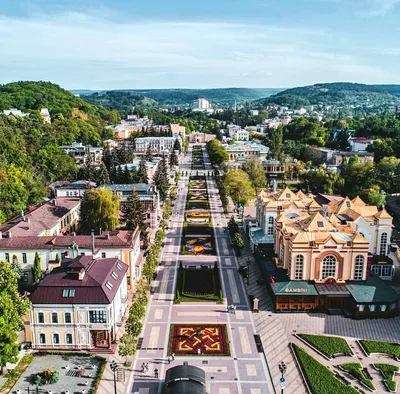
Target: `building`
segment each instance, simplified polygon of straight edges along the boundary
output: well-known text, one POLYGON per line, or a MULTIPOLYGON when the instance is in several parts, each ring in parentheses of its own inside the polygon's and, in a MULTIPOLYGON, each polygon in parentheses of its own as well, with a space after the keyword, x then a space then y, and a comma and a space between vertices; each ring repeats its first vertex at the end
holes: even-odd
POLYGON ((23 113, 22 111, 15 108, 10 108, 12 109, 4 110, 3 109, 3 114, 8 116, 11 115, 21 117, 25 117, 31 115, 28 113, 23 113))
POLYGON ((229 155, 229 161, 238 162, 243 162, 247 159, 253 158, 266 159, 269 153, 269 148, 263 145, 249 141, 239 141, 234 144, 230 145, 224 145, 225 148, 229 155))
POLYGON ((118 196, 121 204, 121 210, 122 210, 129 196, 132 194, 134 188, 136 192, 146 213, 147 220, 150 228, 155 229, 159 226, 159 222, 161 218, 160 200, 158 191, 157 191, 155 186, 151 184, 108 184, 100 186, 101 187, 112 191, 115 196, 118 196))
POLYGON ((182 147, 182 143, 180 138, 174 137, 141 137, 135 139, 135 152, 140 153, 146 153, 149 148, 152 153, 157 154, 169 154, 172 150, 174 146, 176 139, 178 139, 182 147))
POLYGON ((258 116, 259 114, 259 110, 258 110, 253 109, 249 111, 251 117, 252 116, 258 116))
POLYGON ((211 140, 216 138, 216 136, 212 134, 208 134, 199 132, 193 132, 188 136, 190 144, 191 143, 206 143, 211 140))
POLYGON ((100 235, 71 235, 45 236, 41 237, 33 236, 4 238, 0 239, 0 260, 13 261, 14 254, 18 262, 23 282, 30 285, 33 281, 32 272, 33 265, 36 251, 40 259, 43 273, 49 273, 67 258, 73 259, 81 255, 89 255, 95 258, 117 258, 124 262, 128 267, 127 277, 128 279, 128 286, 133 286, 135 280, 139 279, 143 263, 143 254, 140 250, 140 231, 136 230, 134 231, 118 231, 103 233, 100 235))
POLYGON ((257 206, 257 223, 259 227, 251 227, 249 231, 253 250, 259 255, 270 255, 274 264, 264 271, 277 311, 293 311, 339 309, 344 309, 354 316, 388 316, 396 313, 399 296, 384 280, 395 273, 379 269, 383 259, 386 267, 394 264, 388 256, 392 225, 392 217, 384 210, 378 211, 377 206, 368 206, 358 197, 354 199, 323 195, 314 196, 301 192, 293 193, 289 188, 282 191, 263 191, 258 195, 257 206))
MULTIPOLYGON (((161 160, 161 157, 153 157, 153 161, 146 161, 147 174, 149 182, 150 183, 152 182, 153 178, 154 175, 156 171, 161 160)), ((140 159, 135 159, 130 162, 130 163, 118 166, 123 170, 127 167, 129 171, 136 170, 138 170, 140 165, 140 159)))
POLYGON ((82 180, 77 180, 79 181, 69 182, 64 183, 61 185, 56 185, 52 187, 57 198, 64 197, 72 197, 81 198, 85 192, 91 188, 96 188, 96 183, 90 181, 82 180))
POLYGON ((46 108, 42 108, 40 111, 40 115, 42 119, 43 123, 47 123, 50 124, 51 122, 51 117, 48 109, 46 108))
POLYGON ((352 152, 356 152, 365 151, 368 146, 374 142, 374 139, 371 139, 363 137, 352 137, 354 138, 350 138, 349 143, 350 141, 351 150, 352 152))
POLYGON ((240 126, 233 125, 229 125, 231 126, 228 126, 228 134, 230 138, 240 141, 248 141, 249 139, 249 133, 247 130, 243 130, 240 126))
POLYGON ((193 110, 207 110, 212 108, 212 106, 210 102, 205 98, 199 98, 193 102, 192 107, 193 110))
POLYGON ((184 140, 186 131, 186 128, 177 124, 170 124, 170 128, 172 133, 172 136, 176 138, 179 137, 183 140, 184 140))
POLYGON ((341 166, 345 161, 348 161, 351 157, 358 156, 359 159, 361 164, 367 163, 370 162, 374 162, 374 153, 364 152, 355 152, 339 151, 335 151, 333 155, 333 164, 337 166, 341 166))
POLYGON ((103 151, 103 147, 95 147, 85 146, 80 142, 72 142, 71 145, 64 146, 60 146, 65 152, 74 158, 78 165, 82 165, 88 162, 95 164, 101 164, 103 151))
POLYGON ((70 233, 76 231, 79 219, 79 213, 81 201, 80 198, 70 197, 59 197, 33 207, 26 211, 21 211, 21 214, 0 225, 0 238, 5 236, 9 238, 14 237, 34 236, 38 237, 47 236, 53 236, 70 233))
POLYGON ((79 256, 55 269, 40 282, 30 297, 31 303, 29 326, 26 326, 26 339, 32 343, 32 348, 39 350, 67 350, 112 351, 116 348, 117 333, 124 320, 128 305, 128 293, 127 278, 128 266, 116 257, 97 259, 90 256, 79 256))

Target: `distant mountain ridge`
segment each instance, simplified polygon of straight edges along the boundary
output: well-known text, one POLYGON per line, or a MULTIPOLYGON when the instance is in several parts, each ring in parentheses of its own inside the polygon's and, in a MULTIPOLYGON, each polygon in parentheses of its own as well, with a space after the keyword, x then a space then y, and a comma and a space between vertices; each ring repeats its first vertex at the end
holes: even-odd
POLYGON ((400 103, 400 85, 370 85, 354 83, 340 82, 336 83, 323 83, 307 86, 293 88, 284 90, 266 98, 258 100, 257 103, 263 105, 270 104, 287 105, 293 108, 305 105, 316 104, 339 104, 349 105, 361 103, 375 105, 393 103, 400 103))
POLYGON ((155 101, 161 105, 178 105, 182 106, 188 104, 201 97, 206 98, 212 102, 213 106, 220 107, 234 106, 235 100, 238 105, 264 98, 277 93, 283 89, 269 88, 216 88, 214 89, 127 89, 107 91, 71 90, 71 93, 78 94, 85 96, 85 100, 97 104, 101 104, 109 108, 105 102, 92 101, 93 94, 97 94, 98 100, 104 94, 123 92, 128 92, 134 95, 142 96, 155 101))

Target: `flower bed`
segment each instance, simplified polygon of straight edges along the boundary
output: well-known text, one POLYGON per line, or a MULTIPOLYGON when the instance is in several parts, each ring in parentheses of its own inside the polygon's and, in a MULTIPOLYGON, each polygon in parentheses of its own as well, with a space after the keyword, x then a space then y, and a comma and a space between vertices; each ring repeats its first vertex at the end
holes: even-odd
POLYGON ((394 365, 388 364, 384 364, 378 363, 380 364, 374 364, 373 366, 380 372, 384 379, 384 381, 386 385, 390 391, 395 392, 397 391, 397 382, 394 381, 394 378, 395 374, 399 372, 399 367, 394 365))
POLYGON ((337 355, 347 355, 352 354, 349 346, 346 341, 342 338, 329 336, 318 335, 302 334, 298 334, 298 336, 312 346, 325 355, 330 358, 337 355))
POLYGON ((320 363, 306 352, 304 349, 294 344, 293 348, 301 368, 313 394, 359 394, 359 391, 352 387, 344 384, 343 382, 336 378, 332 371, 320 363))
POLYGON ((398 359, 400 358, 400 344, 394 343, 390 343, 382 341, 364 340, 360 340, 361 344, 369 355, 376 353, 379 354, 386 354, 398 359))
POLYGON ((183 237, 182 247, 181 254, 188 255, 204 255, 202 254, 210 255, 214 254, 214 241, 213 237, 209 236, 207 237, 183 237))
POLYGON ((230 351, 227 339, 227 332, 226 325, 222 324, 199 324, 172 324, 171 326, 169 350, 170 354, 175 352, 175 355, 195 355, 220 356, 230 356, 230 351))
POLYGON ((346 371, 366 386, 372 390, 375 390, 375 387, 371 379, 368 378, 364 373, 362 365, 359 363, 345 363, 338 366, 343 370, 346 371))
POLYGON ((176 303, 187 302, 211 302, 222 303, 223 299, 218 268, 186 269, 180 267, 178 270, 177 285, 177 292, 175 301, 176 303))

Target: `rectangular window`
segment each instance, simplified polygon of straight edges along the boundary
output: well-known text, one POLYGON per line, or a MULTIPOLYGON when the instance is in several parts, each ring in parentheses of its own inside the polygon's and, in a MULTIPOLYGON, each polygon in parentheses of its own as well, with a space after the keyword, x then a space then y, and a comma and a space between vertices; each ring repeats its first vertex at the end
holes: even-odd
POLYGON ((105 285, 109 290, 112 290, 113 286, 108 280, 105 285))
POLYGON ((51 315, 51 319, 53 324, 58 324, 58 314, 55 312, 54 311, 51 315))
POLYGON ((64 321, 66 324, 70 324, 72 322, 71 317, 71 313, 67 312, 64 315, 64 321))
POLYGON ((46 339, 45 334, 41 333, 40 335, 39 333, 39 344, 46 344, 46 339))
POLYGON ((68 334, 67 332, 66 337, 66 344, 72 344, 72 334, 68 334))
POLYGON ((63 289, 63 297, 68 297, 69 293, 69 289, 63 289))
POLYGON ((38 323, 43 324, 44 322, 44 313, 42 312, 38 312, 38 316, 37 314, 38 319, 38 323))
POLYGON ((120 263, 117 263, 117 269, 120 271, 122 271, 123 268, 120 263))
POLYGON ((53 340, 53 344, 59 344, 59 334, 55 333, 52 335, 53 340))
POLYGON ((102 310, 93 311, 89 311, 89 322, 92 323, 106 323, 107 321, 106 311, 102 310))
POLYGON ((22 259, 24 264, 27 264, 27 257, 26 253, 22 253, 22 259))
POLYGON ((111 275, 116 281, 118 278, 118 274, 117 273, 113 271, 111 275))
POLYGON ((8 262, 10 262, 10 257, 9 253, 5 253, 5 260, 8 262))
POLYGON ((75 295, 75 289, 70 289, 69 292, 69 297, 74 297, 75 295))

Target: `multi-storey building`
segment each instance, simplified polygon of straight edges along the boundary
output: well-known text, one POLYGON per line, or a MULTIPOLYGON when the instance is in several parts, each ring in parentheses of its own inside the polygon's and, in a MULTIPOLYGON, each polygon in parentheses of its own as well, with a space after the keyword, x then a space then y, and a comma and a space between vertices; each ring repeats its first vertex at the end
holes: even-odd
POLYGON ((36 253, 38 254, 41 264, 41 269, 44 274, 50 272, 66 259, 76 258, 81 255, 90 255, 96 258, 105 258, 114 257, 119 259, 128 265, 127 279, 129 287, 133 286, 135 280, 139 279, 143 263, 143 254, 140 249, 140 231, 137 230, 133 231, 119 231, 103 233, 100 235, 73 235, 45 236, 41 237, 33 236, 4 238, 0 239, 0 260, 5 260, 11 262, 17 260, 23 283, 30 284, 33 282, 32 270, 36 253))
POLYGON ((84 193, 91 188, 95 188, 97 186, 94 182, 83 180, 71 182, 66 182, 62 184, 58 184, 51 187, 55 194, 57 198, 64 197, 72 197, 79 198, 83 197, 84 193))
POLYGON ((208 134, 199 132, 193 132, 188 136, 190 144, 191 143, 206 143, 211 140, 216 138, 216 136, 212 134, 208 134))
POLYGON ((128 300, 127 271, 129 267, 122 261, 115 257, 109 258, 96 258, 90 256, 79 256, 55 269, 40 282, 30 297, 32 304, 29 315, 29 324, 25 325, 26 340, 32 343, 33 349, 53 349, 103 351, 113 351, 116 347, 116 339, 118 328, 122 325, 127 308, 128 300))
POLYGON ((389 257, 389 244, 392 228, 392 219, 385 209, 379 211, 376 206, 368 206, 358 197, 354 199, 323 195, 315 196, 301 192, 293 193, 289 188, 282 191, 263 191, 258 195, 257 206, 257 227, 250 228, 250 236, 254 250, 259 256, 275 253, 274 262, 275 267, 266 278, 278 311, 294 311, 318 309, 344 309, 357 316, 387 316, 396 313, 399 296, 383 279, 390 279, 393 274, 393 263, 389 257), (392 272, 382 272, 382 266, 388 267, 392 272))
MULTIPOLYGON (((135 139, 135 151, 140 154, 141 153, 146 153, 149 148, 152 153, 157 154, 168 154, 172 151, 175 141, 178 137, 144 137, 135 139)), ((179 142, 181 143, 179 136, 178 138, 179 142)))
POLYGON ((239 141, 234 144, 230 145, 224 145, 225 148, 229 155, 229 161, 239 162, 243 162, 247 159, 254 158, 259 158, 266 159, 269 153, 269 148, 263 145, 249 141, 239 141))
POLYGON ((115 196, 118 196, 121 204, 121 211, 123 211, 125 203, 130 195, 132 195, 133 190, 135 190, 146 213, 147 220, 150 228, 155 229, 158 227, 161 216, 160 203, 159 194, 154 185, 150 184, 106 184, 99 187, 111 190, 115 196))
POLYGON ((38 236, 38 237, 70 233, 77 230, 79 218, 79 213, 81 201, 80 198, 70 197, 59 197, 52 200, 33 207, 26 211, 21 211, 20 215, 15 217, 0 225, 0 237, 4 236, 8 237, 17 236, 38 236))
POLYGON ((59 147, 62 149, 68 154, 74 158, 78 165, 82 165, 88 162, 95 164, 101 164, 102 157, 103 153, 103 147, 92 147, 83 145, 81 142, 74 142, 70 145, 62 146, 59 147))

